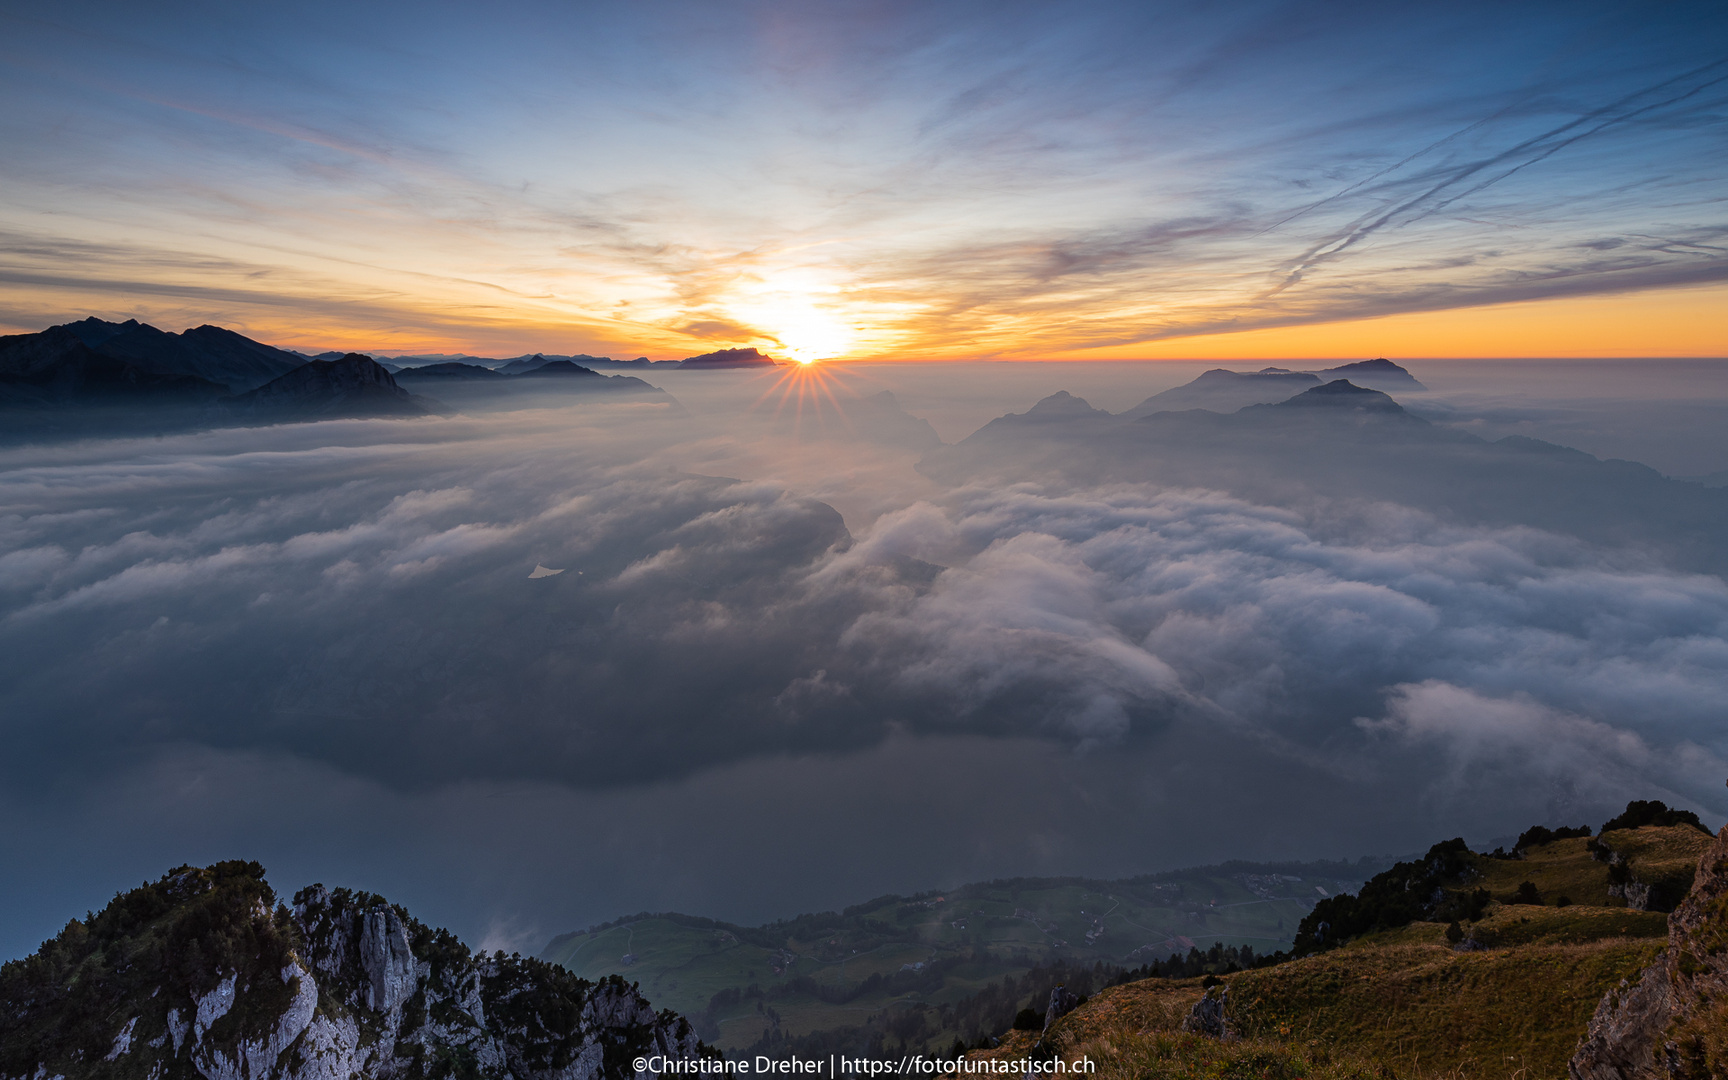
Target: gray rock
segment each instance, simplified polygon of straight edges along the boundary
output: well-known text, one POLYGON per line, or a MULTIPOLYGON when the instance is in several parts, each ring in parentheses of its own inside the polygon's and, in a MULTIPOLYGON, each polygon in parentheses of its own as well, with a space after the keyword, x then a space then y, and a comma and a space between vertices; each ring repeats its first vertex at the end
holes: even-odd
POLYGON ((1218 986, 1207 991, 1192 1008, 1180 1027, 1183 1032, 1204 1035, 1222 1040, 1231 1037, 1227 1016, 1228 986, 1218 986))
POLYGON ((1634 980, 1625 980, 1602 998, 1568 1067, 1572 1080, 1704 1080, 1728 1073, 1728 953, 1722 946, 1728 939, 1728 827, 1701 856, 1690 892, 1669 917, 1669 946, 1634 980))
POLYGON ((1044 1016, 1043 1030, 1047 1031, 1055 1022, 1078 1006, 1080 998, 1062 984, 1052 989, 1044 1016))

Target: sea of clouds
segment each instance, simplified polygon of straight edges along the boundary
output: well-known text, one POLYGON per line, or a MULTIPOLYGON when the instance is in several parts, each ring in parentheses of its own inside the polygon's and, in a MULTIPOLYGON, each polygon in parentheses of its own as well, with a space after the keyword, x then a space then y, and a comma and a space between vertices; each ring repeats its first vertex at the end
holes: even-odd
MULTIPOLYGON (((937 482, 917 471, 916 429, 848 422, 866 412, 843 382, 802 414, 753 391, 716 393, 689 381, 671 387, 681 402, 563 400, 421 420, 351 421, 15 447, 0 452, 0 794, 7 955, 24 953, 68 915, 180 862, 258 857, 286 892, 314 879, 375 889, 488 946, 537 949, 550 934, 635 910, 672 908, 749 921, 976 878, 1037 873, 1127 874, 1198 861, 1412 852, 1446 836, 1503 837, 1531 824, 1596 824, 1630 798, 1663 798, 1719 820, 1728 809, 1728 582, 1529 526, 1469 526, 1380 499, 1267 506, 1228 492, 1137 483, 937 482)), ((956 365, 951 395, 974 392, 956 365)))

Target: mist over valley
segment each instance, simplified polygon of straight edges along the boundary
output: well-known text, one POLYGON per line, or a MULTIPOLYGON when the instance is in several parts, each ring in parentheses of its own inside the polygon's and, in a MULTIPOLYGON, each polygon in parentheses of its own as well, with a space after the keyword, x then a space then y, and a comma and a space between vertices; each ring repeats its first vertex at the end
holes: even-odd
POLYGON ((1722 538, 1728 491, 1540 441, 1542 416, 1601 410, 1617 379, 1642 382, 1626 411, 1672 409, 1666 451, 1693 477, 1722 469, 1714 426, 1726 399, 1663 402, 1685 365, 1604 363, 1558 388, 1500 387, 1464 363, 1411 364, 1424 389, 1383 393, 1323 375, 1283 402, 1219 412, 1155 408, 1201 371, 1162 365, 842 365, 713 371, 651 367, 622 395, 564 390, 566 380, 390 376, 439 408, 413 417, 354 418, 19 443, 2 451, 8 812, 12 951, 27 952, 67 909, 168 864, 246 850, 293 879, 335 879, 399 896, 473 942, 536 950, 554 933, 636 910, 676 910, 748 923, 999 876, 1120 876, 1226 859, 1344 858, 1417 849, 1439 830, 1484 840, 1653 795, 1721 816, 1720 702, 1728 698, 1722 538), (1484 439, 1469 403, 1493 393, 1525 410, 1519 436, 1484 439))

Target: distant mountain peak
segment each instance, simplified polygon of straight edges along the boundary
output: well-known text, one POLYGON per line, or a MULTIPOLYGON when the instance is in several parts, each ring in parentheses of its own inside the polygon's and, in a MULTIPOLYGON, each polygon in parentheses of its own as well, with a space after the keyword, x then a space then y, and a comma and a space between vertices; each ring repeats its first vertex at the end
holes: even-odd
POLYGON ((1388 395, 1380 391, 1358 386, 1346 379, 1337 379, 1309 389, 1283 402, 1265 407, 1278 409, 1323 407, 1330 408, 1346 408, 1393 414, 1405 414, 1406 410, 1388 395))
POLYGON ((64 324, 56 328, 66 330, 79 338, 87 346, 93 348, 110 339, 124 333, 148 326, 131 317, 122 323, 116 323, 89 316, 84 319, 64 324))
POLYGON ((683 359, 681 366, 695 368, 757 366, 771 366, 776 362, 759 352, 756 348, 742 348, 724 349, 683 359))
POLYGON ((1311 383, 1319 381, 1318 376, 1305 372, 1294 372, 1283 369, 1269 368, 1254 372, 1239 372, 1227 369, 1220 368, 1205 371, 1188 386, 1199 386, 1211 383, 1224 383, 1257 382, 1299 384, 1311 383))
POLYGON ((1066 391, 1058 391, 1036 402, 1025 415, 1029 417, 1048 418, 1067 418, 1092 415, 1109 415, 1091 406, 1089 402, 1066 391))
POLYGON ((558 360, 543 363, 526 371, 515 373, 515 377, 570 377, 589 376, 600 377, 598 372, 568 360, 558 360))
POLYGON ((1426 390, 1425 386, 1417 380, 1408 370, 1385 358, 1381 357, 1347 364, 1317 372, 1321 378, 1350 379, 1382 389, 1409 390, 1426 390))
POLYGON ((426 415, 429 410, 414 401, 411 395, 399 386, 389 372, 369 356, 350 352, 338 360, 313 360, 252 391, 229 400, 232 407, 241 412, 270 415, 286 413, 325 417, 399 415, 426 415))

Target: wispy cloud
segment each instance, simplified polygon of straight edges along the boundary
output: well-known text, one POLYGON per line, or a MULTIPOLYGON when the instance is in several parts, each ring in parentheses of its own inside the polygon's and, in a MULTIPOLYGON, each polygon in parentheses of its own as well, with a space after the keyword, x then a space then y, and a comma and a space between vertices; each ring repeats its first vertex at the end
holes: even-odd
POLYGON ((302 29, 236 11, 190 26, 98 6, 49 21, 19 18, 9 60, 5 228, 45 254, 11 251, 14 321, 58 320, 105 296, 107 312, 167 295, 238 322, 285 327, 283 304, 320 333, 365 335, 390 324, 463 346, 565 331, 571 348, 680 354, 715 342, 775 344, 811 312, 847 328, 854 354, 1019 355, 1158 341, 1184 336, 1722 280, 1719 128, 1728 75, 1705 44, 1720 35, 1720 10, 1681 4, 1636 18, 1607 4, 1549 12, 1429 5, 1371 14, 1349 5, 1247 6, 1212 13, 1098 3, 1057 14, 1033 5, 829 12, 778 4, 731 13, 671 3, 678 14, 521 6, 484 28, 447 12, 422 18, 398 41, 373 17, 348 23, 312 8, 302 29), (211 279, 226 265, 256 274, 257 290, 211 279), (572 67, 560 42, 606 42, 572 67))

